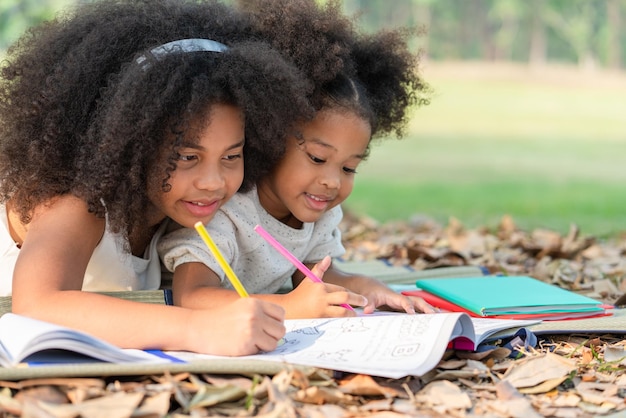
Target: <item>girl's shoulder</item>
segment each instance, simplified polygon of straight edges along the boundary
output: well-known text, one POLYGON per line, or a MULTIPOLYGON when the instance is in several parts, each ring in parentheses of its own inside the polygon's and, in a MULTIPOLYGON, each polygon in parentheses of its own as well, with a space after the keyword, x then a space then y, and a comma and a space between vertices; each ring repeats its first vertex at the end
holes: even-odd
POLYGON ((104 232, 105 226, 105 219, 98 217, 89 211, 88 204, 83 200, 73 195, 67 194, 57 196, 46 202, 40 204, 35 208, 30 222, 27 226, 27 230, 31 230, 35 228, 42 233, 46 232, 59 234, 65 236, 79 236, 83 238, 93 236, 98 243, 104 232))
POLYGON ((82 213, 89 213, 87 203, 77 196, 70 194, 65 194, 63 195, 56 196, 47 201, 42 203, 35 207, 34 212, 34 216, 51 211, 68 211, 73 213, 75 212, 80 215, 82 213))

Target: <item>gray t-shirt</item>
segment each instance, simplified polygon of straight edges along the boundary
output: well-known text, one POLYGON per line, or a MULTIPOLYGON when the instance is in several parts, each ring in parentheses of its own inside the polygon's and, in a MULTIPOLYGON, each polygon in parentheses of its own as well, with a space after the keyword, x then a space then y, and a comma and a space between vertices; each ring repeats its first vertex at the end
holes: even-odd
MULTIPOLYGON (((343 255, 345 250, 341 242, 341 234, 338 227, 343 215, 340 205, 323 214, 319 221, 312 223, 304 223, 301 229, 295 229, 282 223, 270 215, 261 205, 256 188, 246 193, 237 193, 222 207, 207 226, 209 234, 246 289, 250 293, 274 293, 284 286, 297 269, 253 230, 258 223, 303 263, 316 263, 328 255, 334 258, 343 255)), ((194 229, 182 228, 166 235, 158 242, 158 252, 166 268, 171 271, 181 264, 195 262, 203 263, 219 275, 224 287, 233 288, 227 280, 221 268, 203 241, 194 229)))

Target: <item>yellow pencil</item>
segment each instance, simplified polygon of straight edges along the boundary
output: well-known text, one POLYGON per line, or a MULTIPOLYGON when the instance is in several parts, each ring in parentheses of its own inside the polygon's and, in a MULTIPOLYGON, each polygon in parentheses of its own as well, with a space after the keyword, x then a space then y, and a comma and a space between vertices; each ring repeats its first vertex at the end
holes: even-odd
POLYGON ((249 297, 249 295, 234 272, 231 267, 225 259, 203 225, 199 220, 194 226, 201 237, 222 268, 232 285, 239 295, 241 297, 249 297))

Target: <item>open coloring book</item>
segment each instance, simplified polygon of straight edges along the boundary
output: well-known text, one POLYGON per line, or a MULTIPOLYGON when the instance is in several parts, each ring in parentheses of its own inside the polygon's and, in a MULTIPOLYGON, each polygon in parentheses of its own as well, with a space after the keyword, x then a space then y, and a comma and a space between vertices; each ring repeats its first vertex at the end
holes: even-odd
MULTIPOLYGON (((521 327, 540 322, 536 320, 509 320, 482 318, 471 318, 465 313, 412 314, 399 314, 364 315, 348 318, 332 318, 285 321, 287 329, 283 344, 271 352, 240 358, 289 363, 391 378, 398 378, 410 375, 422 375, 436 367, 451 342, 455 348, 472 350, 489 336, 501 330, 521 327)), ((219 357, 180 352, 167 353, 187 361, 219 357)))

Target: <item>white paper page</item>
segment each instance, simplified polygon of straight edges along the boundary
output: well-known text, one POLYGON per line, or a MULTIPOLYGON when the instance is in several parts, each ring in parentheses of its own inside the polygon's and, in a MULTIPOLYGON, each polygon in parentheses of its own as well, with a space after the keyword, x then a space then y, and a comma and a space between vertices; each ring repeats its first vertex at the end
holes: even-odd
MULTIPOLYGON (((409 375, 422 375, 436 366, 442 357, 459 317, 467 315, 460 313, 448 314, 415 314, 375 315, 364 317, 293 320, 286 321, 287 332, 284 338, 284 343, 272 352, 239 358, 282 362, 312 366, 348 372, 361 373, 392 378, 397 378, 409 375)), ((215 359, 220 357, 199 355, 191 353, 171 352, 169 354, 187 361, 202 359, 215 359)))
POLYGON ((471 318, 476 334, 476 341, 480 343, 491 335, 501 330, 512 328, 519 328, 542 322, 541 320, 531 320, 533 319, 525 320, 505 319, 487 318, 471 318))
POLYGON ((59 349, 71 350, 103 360, 114 362, 162 362, 166 360, 140 350, 122 349, 85 333, 42 321, 6 312, 0 319, 0 337, 3 346, 11 357, 1 365, 8 367, 15 365, 27 356, 40 350, 59 349))

